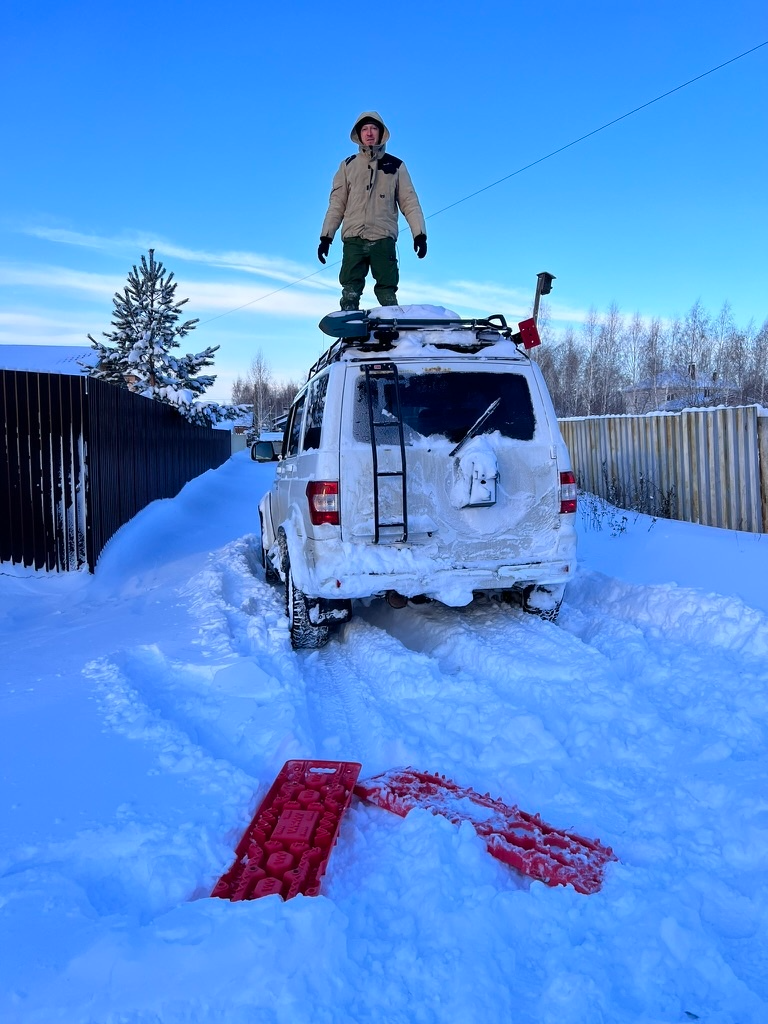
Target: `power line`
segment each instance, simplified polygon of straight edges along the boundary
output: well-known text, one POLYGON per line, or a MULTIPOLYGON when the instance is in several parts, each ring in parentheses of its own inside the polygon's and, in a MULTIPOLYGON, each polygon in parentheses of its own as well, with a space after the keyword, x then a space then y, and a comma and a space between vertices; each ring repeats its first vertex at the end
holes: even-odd
POLYGON ((474 197, 564 151, 610 127, 657 102, 704 78, 767 45, 768 39, 746 51, 677 86, 576 139, 541 157, 482 188, 452 203, 429 215, 428 219, 438 215, 474 197))
MULTIPOLYGON (((426 219, 431 219, 555 156, 667 97, 714 73, 768 45, 766 40, 714 67, 669 90, 591 131, 483 187, 428 215, 426 219)), ((250 301, 203 322, 201 326, 249 306, 311 278, 334 266, 338 266, 341 261, 336 261, 310 274, 289 282, 281 287, 259 296, 250 301)))
POLYGON ((293 280, 280 287, 262 295, 241 305, 207 320, 198 325, 202 326, 223 317, 269 297, 295 285, 303 282, 321 273, 326 269, 339 265, 340 261, 336 262, 320 268, 320 269, 301 278, 293 280))

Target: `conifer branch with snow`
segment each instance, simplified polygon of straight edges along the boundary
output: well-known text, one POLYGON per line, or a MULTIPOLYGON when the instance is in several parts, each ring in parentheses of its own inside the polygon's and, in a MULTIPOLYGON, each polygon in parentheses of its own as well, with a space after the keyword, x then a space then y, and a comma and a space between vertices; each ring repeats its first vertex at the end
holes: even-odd
POLYGON ((92 376, 173 406, 189 421, 198 425, 213 426, 222 421, 236 418, 241 411, 218 403, 195 401, 215 382, 216 376, 200 373, 203 369, 212 366, 217 345, 195 354, 177 355, 174 351, 200 320, 194 318, 180 323, 183 307, 189 299, 177 300, 175 296, 177 285, 172 272, 168 272, 149 249, 149 260, 142 254, 139 268, 134 264, 122 293, 117 292, 113 299, 112 332, 102 332, 108 343, 99 342, 89 334, 88 338, 99 357, 97 365, 89 370, 92 376))

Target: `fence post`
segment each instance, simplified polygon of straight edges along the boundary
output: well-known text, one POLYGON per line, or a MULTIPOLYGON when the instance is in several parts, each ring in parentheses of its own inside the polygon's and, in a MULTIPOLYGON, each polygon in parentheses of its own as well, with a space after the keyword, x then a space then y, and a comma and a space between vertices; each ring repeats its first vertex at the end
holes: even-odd
POLYGON ((762 519, 762 531, 768 534, 768 416, 758 416, 757 420, 758 434, 758 453, 762 519))

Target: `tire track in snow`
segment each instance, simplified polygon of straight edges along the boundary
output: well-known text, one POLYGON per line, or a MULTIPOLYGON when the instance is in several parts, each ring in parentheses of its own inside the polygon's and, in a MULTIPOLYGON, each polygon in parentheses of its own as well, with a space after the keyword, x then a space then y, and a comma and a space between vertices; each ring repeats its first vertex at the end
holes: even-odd
MULTIPOLYGON (((446 671, 439 659, 423 651, 414 651, 385 628, 408 617, 407 611, 391 614, 372 608, 363 616, 353 619, 339 641, 332 641, 313 661, 312 691, 321 695, 317 705, 318 727, 331 737, 343 730, 345 719, 356 758, 363 761, 365 774, 408 763, 427 770, 451 773, 466 783, 486 787, 495 779, 490 766, 496 767, 506 751, 522 744, 529 752, 515 761, 531 761, 533 747, 550 762, 566 757, 557 740, 544 728, 538 716, 512 710, 474 665, 446 671)), ((454 609, 442 609, 437 613, 447 624, 456 614, 454 609)))
MULTIPOLYGON (((602 647, 589 641, 604 628, 605 612, 598 594, 591 610, 578 609, 578 591, 572 590, 561 614, 562 627, 541 621, 515 609, 480 600, 459 613, 433 604, 396 613, 384 608, 371 608, 369 616, 420 653, 430 653, 446 677, 461 673, 495 693, 498 723, 506 723, 510 749, 508 761, 491 780, 520 803, 522 793, 530 793, 532 805, 561 824, 566 813, 577 828, 587 829, 597 819, 620 835, 647 828, 654 841, 664 832, 664 816, 658 808, 678 799, 681 789, 675 769, 681 758, 718 760, 722 753, 716 731, 709 727, 710 738, 695 734, 689 739, 670 713, 670 667, 658 661, 656 649, 635 625, 620 620, 621 604, 616 604, 618 642, 602 647), (542 732, 560 744, 560 756, 537 741, 542 732), (585 628, 571 634, 567 626, 575 619, 585 628)), ((709 814, 722 811, 723 789, 702 779, 683 784, 688 798, 693 794, 696 808, 687 821, 703 829, 709 814)), ((678 631, 677 648, 694 659, 693 681, 709 659, 693 644, 684 644, 678 631)), ((765 731, 743 720, 725 727, 755 739, 765 731)), ((488 788, 483 763, 481 776, 478 788, 488 788)), ((695 713, 707 723, 703 707, 695 713)), ((703 762, 696 774, 706 773, 703 762)))
POLYGON ((213 680, 214 699, 217 705, 239 703, 247 717, 239 722, 225 724, 224 735, 232 739, 234 723, 250 758, 259 762, 259 776, 264 769, 273 774, 290 758, 313 756, 304 680, 301 663, 291 650, 282 596, 279 590, 264 580, 257 553, 258 538, 250 535, 217 552, 205 577, 193 579, 188 588, 193 596, 191 608, 202 625, 200 644, 204 658, 228 653, 227 663, 218 667, 213 680))
POLYGON ((155 752, 154 775, 176 782, 196 794, 182 802, 195 821, 154 821, 151 810, 143 812, 151 825, 134 820, 134 812, 128 809, 116 825, 89 834, 86 844, 107 861, 114 860, 113 848, 130 852, 131 865, 124 870, 125 892, 114 891, 114 907, 134 901, 149 916, 197 892, 204 895, 232 857, 232 848, 278 769, 287 758, 313 756, 308 746, 304 686, 300 665, 292 654, 282 608, 272 588, 252 574, 252 541, 246 537, 212 555, 208 567, 185 585, 181 594, 202 626, 190 650, 198 652, 195 661, 169 658, 158 644, 135 646, 89 663, 83 672, 92 680, 106 726, 155 752), (174 867, 167 855, 169 847, 184 846, 174 867))
POLYGON ((233 829, 242 829, 278 769, 288 758, 313 756, 307 724, 305 688, 300 666, 291 652, 283 610, 273 588, 253 575, 252 538, 243 538, 213 554, 206 569, 187 583, 181 592, 193 617, 200 623, 199 635, 190 645, 190 659, 170 658, 158 644, 135 646, 95 661, 84 670, 96 685, 96 694, 107 726, 154 751, 158 773, 175 777, 217 805, 210 825, 228 849, 233 829))
MULTIPOLYGON (((421 656, 428 655, 445 679, 463 678, 479 694, 484 686, 496 694, 498 721, 512 722, 527 714, 561 742, 565 760, 521 737, 528 764, 458 764, 459 780, 483 790, 489 788, 556 824, 601 837, 612 845, 621 859, 622 885, 641 901, 646 884, 683 906, 689 884, 700 891, 702 935, 715 947, 724 919, 732 928, 730 907, 744 904, 743 896, 763 874, 768 801, 755 800, 764 771, 761 761, 768 738, 763 616, 751 609, 734 615, 732 600, 691 592, 682 593, 685 615, 674 605, 668 615, 664 603, 682 596, 677 588, 635 587, 592 574, 571 585, 558 625, 541 622, 514 609, 479 601, 458 612, 434 604, 397 612, 375 604, 362 614, 421 656), (723 685, 712 687, 712 677, 720 673, 723 685)), ((745 937, 728 963, 736 975, 760 976, 751 943, 758 921, 754 913, 743 924, 745 937)), ((480 710, 472 727, 480 727, 480 710)))
MULTIPOLYGON (((390 614, 382 608, 376 614, 379 620, 412 649, 433 658, 443 674, 449 677, 459 672, 470 678, 478 691, 487 690, 502 713, 515 712, 520 715, 545 716, 555 727, 555 738, 567 755, 590 754, 590 746, 605 743, 606 735, 594 736, 594 724, 610 723, 624 715, 630 699, 623 689, 608 685, 613 673, 604 655, 564 633, 558 627, 503 604, 480 600, 459 612, 436 605, 409 608, 407 612, 390 614), (592 723, 588 732, 580 729, 579 721, 592 723)), ((526 761, 523 749, 515 760, 526 761)), ((549 756, 549 749, 539 752, 549 756)))
POLYGON ((407 761, 420 744, 408 738, 420 713, 418 709, 425 701, 431 701, 445 689, 446 684, 435 665, 426 658, 416 656, 383 630, 355 618, 323 649, 306 661, 306 669, 310 676, 309 691, 318 742, 330 755, 333 749, 338 747, 337 757, 361 760, 366 774, 407 761))
POLYGON ((134 647, 102 660, 105 667, 111 664, 134 690, 134 702, 142 704, 147 713, 160 716, 180 734, 218 759, 257 776, 277 770, 288 757, 307 755, 306 707, 302 675, 290 650, 287 627, 273 588, 253 575, 253 538, 245 537, 213 554, 207 568, 187 583, 182 591, 192 615, 200 624, 198 637, 191 643, 197 660, 170 659, 157 645, 134 647))
MULTIPOLYGON (((146 744, 155 749, 157 766, 151 774, 174 778, 198 795, 193 800, 183 799, 183 812, 160 816, 145 807, 140 814, 131 806, 120 809, 115 823, 83 833, 68 845, 68 855, 81 865, 82 884, 90 899, 101 913, 115 912, 130 907, 137 908, 145 921, 194 895, 206 894, 230 855, 228 834, 242 817, 252 797, 254 781, 226 759, 217 758, 156 709, 152 709, 119 666, 107 658, 90 663, 84 671, 95 683, 97 697, 108 726, 127 738, 146 744), (109 892, 104 892, 104 880, 114 876, 119 882, 109 882, 109 892)), ((47 856, 55 860, 59 854, 53 846, 47 856)))

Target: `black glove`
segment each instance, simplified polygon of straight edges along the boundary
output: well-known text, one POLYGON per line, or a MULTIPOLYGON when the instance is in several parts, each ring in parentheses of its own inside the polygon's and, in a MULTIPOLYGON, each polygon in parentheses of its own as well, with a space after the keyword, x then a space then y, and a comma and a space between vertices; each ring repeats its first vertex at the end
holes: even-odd
POLYGON ((426 255, 427 251, 427 236, 423 233, 414 237, 413 247, 419 259, 423 259, 426 255))
POLYGON ((326 258, 328 255, 332 239, 325 236, 321 236, 317 252, 318 258, 322 264, 326 264, 326 258))

